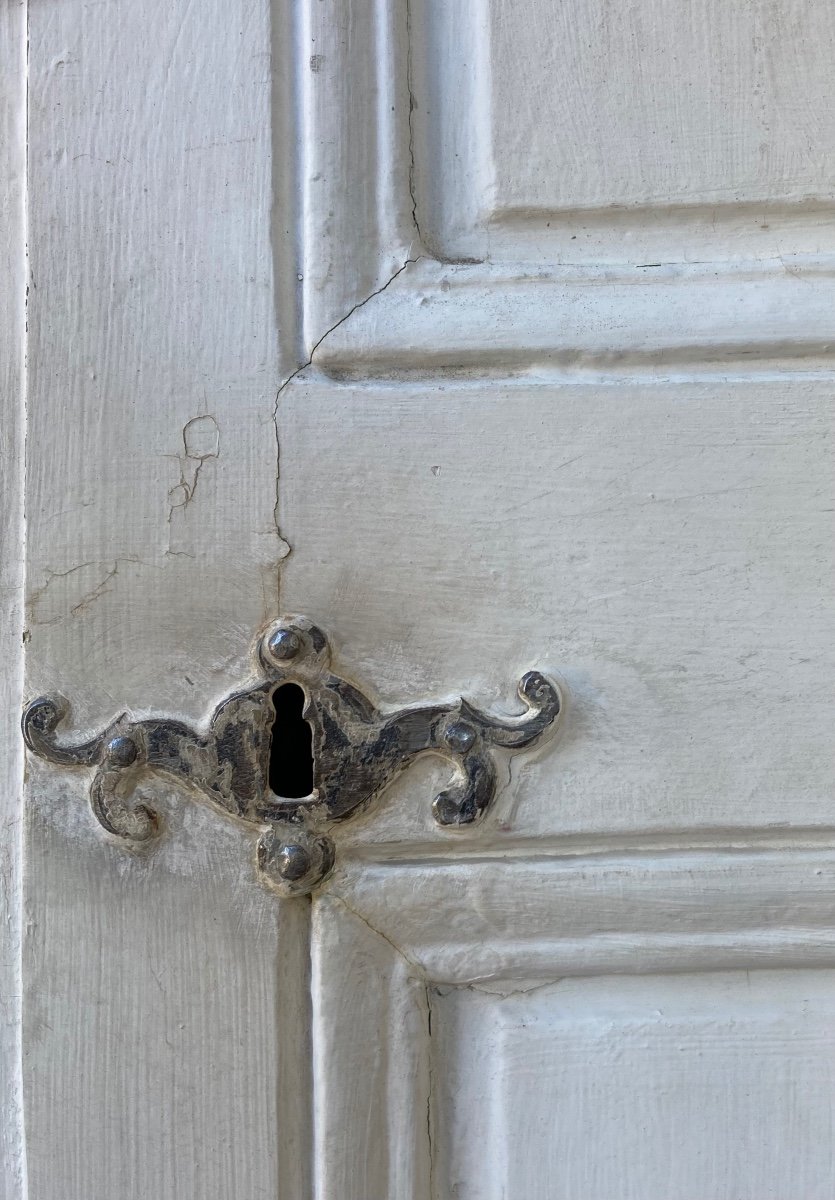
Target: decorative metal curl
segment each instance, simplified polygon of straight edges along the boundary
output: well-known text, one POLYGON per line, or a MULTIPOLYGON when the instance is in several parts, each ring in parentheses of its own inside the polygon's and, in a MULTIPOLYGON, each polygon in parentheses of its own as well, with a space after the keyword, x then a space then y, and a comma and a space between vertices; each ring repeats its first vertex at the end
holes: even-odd
POLYGON ((435 819, 442 827, 472 824, 490 805, 496 790, 496 770, 489 748, 498 746, 513 750, 531 745, 556 723, 562 707, 558 686, 536 670, 523 675, 517 690, 528 711, 509 721, 482 713, 463 699, 452 705, 429 705, 383 714, 356 687, 329 671, 330 651, 324 632, 306 618, 296 616, 274 624, 255 644, 259 681, 221 701, 204 733, 164 716, 134 721, 124 713, 93 739, 79 745, 63 743, 53 735, 69 709, 61 697, 41 697, 28 704, 21 723, 28 748, 37 755, 59 765, 96 767, 90 794, 94 815, 106 831, 133 846, 150 843, 161 831, 161 815, 145 804, 131 804, 130 796, 143 770, 161 771, 197 788, 215 807, 262 830, 257 846, 257 865, 269 883, 282 895, 305 895, 326 877, 334 863, 334 844, 326 830, 369 804, 383 788, 418 756, 429 751, 453 761, 457 776, 432 802, 435 819), (270 791, 269 783, 272 733, 276 715, 272 699, 278 687, 296 683, 306 695, 302 716, 312 729, 313 792, 302 799, 285 799, 270 791))

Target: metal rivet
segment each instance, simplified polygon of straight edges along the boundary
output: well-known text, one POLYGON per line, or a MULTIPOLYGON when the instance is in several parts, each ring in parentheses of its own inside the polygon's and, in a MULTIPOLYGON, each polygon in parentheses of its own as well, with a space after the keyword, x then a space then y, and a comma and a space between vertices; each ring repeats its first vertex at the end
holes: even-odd
POLYGON ((287 661, 297 656, 303 646, 298 634, 290 629, 279 629, 269 637, 268 646, 269 652, 274 659, 280 661, 287 661))
POLYGON ((123 736, 117 736, 110 740, 106 747, 106 754, 108 762, 114 767, 127 767, 137 759, 138 749, 133 739, 123 736))
POLYGON ((476 730, 470 725, 462 721, 457 721, 447 727, 444 736, 444 740, 450 749, 458 753, 464 753, 472 747, 476 738, 476 730))
POLYGON ((288 843, 282 846, 275 859, 277 870, 282 879, 289 881, 297 881, 304 877, 310 870, 313 864, 311 854, 306 847, 297 843, 288 843))
POLYGON ((461 823, 461 811, 459 802, 447 791, 436 796, 433 802, 432 808, 435 819, 442 826, 456 825, 461 823))

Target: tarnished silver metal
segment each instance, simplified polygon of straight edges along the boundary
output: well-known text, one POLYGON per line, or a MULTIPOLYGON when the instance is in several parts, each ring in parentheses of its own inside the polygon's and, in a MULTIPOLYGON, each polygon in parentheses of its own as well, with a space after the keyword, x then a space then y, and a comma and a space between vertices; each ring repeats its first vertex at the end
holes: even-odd
POLYGON ((279 628, 270 637, 267 646, 270 656, 277 662, 289 661, 297 656, 302 647, 302 642, 295 630, 284 628, 279 628))
POLYGON ((383 713, 353 685, 330 671, 330 645, 321 629, 304 617, 289 617, 271 626, 255 643, 256 680, 219 704, 204 732, 165 716, 134 721, 124 713, 96 737, 79 745, 60 741, 54 734, 68 711, 61 697, 36 698, 25 710, 22 725, 27 747, 38 756, 60 765, 95 767, 90 793, 93 812, 105 830, 132 845, 151 842, 161 832, 161 816, 147 805, 130 802, 134 787, 145 770, 163 772, 195 788, 217 808, 260 829, 256 862, 265 879, 282 895, 306 895, 329 874, 335 860, 331 827, 369 804, 396 775, 423 753, 434 753, 453 761, 457 777, 435 798, 432 808, 439 825, 460 826, 472 823, 489 807, 496 791, 496 772, 490 748, 519 749, 530 745, 558 722, 562 700, 557 685, 537 670, 524 674, 517 689, 528 710, 518 718, 504 719, 482 713, 465 700, 383 713), (309 796, 289 800, 273 793, 269 785, 272 735, 276 717, 272 695, 287 682, 300 686, 306 698, 302 716, 312 729, 313 789, 309 796))

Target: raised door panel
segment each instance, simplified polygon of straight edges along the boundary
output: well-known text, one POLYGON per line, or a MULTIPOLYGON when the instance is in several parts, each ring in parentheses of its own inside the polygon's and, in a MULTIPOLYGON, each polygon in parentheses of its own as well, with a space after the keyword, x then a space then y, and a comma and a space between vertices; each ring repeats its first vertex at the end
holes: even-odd
MULTIPOLYGON (((305 189, 304 256, 322 269, 302 274, 304 366, 281 391, 276 412, 281 453, 279 524, 293 551, 282 568, 283 602, 289 610, 312 611, 334 631, 337 652, 391 704, 462 693, 512 713, 514 682, 532 665, 554 671, 566 685, 568 709, 556 747, 504 769, 501 800, 477 837, 499 846, 533 837, 690 839, 766 839, 775 826, 797 839, 830 830, 832 692, 826 673, 833 638, 830 439, 833 260, 821 229, 829 194, 802 170, 825 169, 827 139, 808 96, 825 79, 832 24, 827 7, 810 3, 804 23, 790 5, 746 5, 725 13, 701 3, 683 19, 649 0, 621 13, 585 6, 414 3, 381 7, 357 0, 351 22, 314 3, 300 25, 301 44, 315 53, 301 79, 305 135, 299 164, 305 189), (370 229, 394 268, 369 289, 348 294, 335 255, 366 269, 370 229), (752 167, 751 123, 777 106, 788 124, 773 127, 762 163, 752 167), (570 223, 588 219, 618 247, 613 256, 598 238, 564 254, 570 223), (375 75, 353 71, 348 27, 374 41, 375 75), (502 224, 510 213, 555 217, 533 242, 502 224), (454 223, 480 246, 473 254, 442 246, 454 223), (659 260, 645 260, 649 238, 666 247, 659 260), (360 224, 348 196, 363 198, 360 224), (558 171, 559 154, 580 166, 558 171), (389 88, 376 90, 385 61, 389 88), (574 121, 553 117, 562 104, 574 121)), ((424 796, 442 776, 426 764, 396 784, 381 812, 345 836, 393 847, 401 838, 452 846, 454 834, 436 831, 424 796)))
POLYGON ((411 1, 410 16, 418 216, 427 245, 443 258, 518 258, 558 261, 590 259, 646 261, 645 248, 669 241, 661 259, 704 258, 706 248, 773 250, 800 238, 808 248, 831 242, 833 103, 827 65, 835 37, 831 8, 825 2, 728 4, 702 0, 683 9, 655 0, 615 7, 602 0, 517 5, 503 0, 411 1))
POLYGON ((703 360, 749 366, 752 360, 825 353, 833 332, 828 286, 832 265, 831 95, 827 85, 834 33, 831 9, 825 2, 723 5, 701 0, 684 13, 650 0, 617 11, 598 3, 513 5, 494 0, 411 0, 408 5, 355 0, 351 7, 318 1, 304 6, 299 24, 300 108, 304 133, 298 165, 304 205, 300 265, 302 357, 339 374, 439 367, 630 366, 633 361, 686 365, 703 360))
POLYGON ((558 736, 533 754, 499 758, 499 797, 478 828, 437 829, 430 807, 449 765, 424 759, 340 834, 336 871, 313 902, 314 1196, 492 1199, 652 1200, 823 1196, 831 1170, 832 842, 831 536, 832 229, 825 86, 832 22, 826 6, 692 6, 685 16, 650 1, 616 12, 590 5, 411 2, 408 6, 359 4, 355 15, 375 47, 376 73, 350 71, 357 49, 315 3, 301 30, 305 127, 300 167, 306 200, 300 337, 306 364, 279 394, 280 528, 293 549, 282 569, 282 602, 328 624, 340 668, 374 684, 382 706, 463 695, 508 716, 520 711, 513 685, 527 668, 544 667, 563 683, 568 701, 558 736), (377 90, 382 56, 398 86, 377 90))
POLYGON ((339 868, 325 895, 314 900, 313 951, 317 1200, 374 1196, 455 1197, 459 1200, 705 1200, 754 1200, 828 1196, 832 1166, 833 998, 832 853, 749 852, 652 855, 623 853, 590 859, 547 854, 424 857, 376 867, 360 859, 339 868))
POLYGON ((489 986, 433 991, 432 1022, 435 1058, 438 1195, 464 1200, 598 1200, 783 1200, 791 1196, 822 1200, 831 1192, 833 1112, 831 1099, 835 1072, 831 1034, 835 996, 832 972, 747 971, 636 977, 606 976, 492 990, 489 986))

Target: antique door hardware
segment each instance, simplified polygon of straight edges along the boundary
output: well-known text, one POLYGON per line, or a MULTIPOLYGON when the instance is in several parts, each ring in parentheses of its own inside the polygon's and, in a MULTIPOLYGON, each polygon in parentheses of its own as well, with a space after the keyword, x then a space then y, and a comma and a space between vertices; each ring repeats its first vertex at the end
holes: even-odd
POLYGON ((517 719, 502 719, 482 713, 466 701, 409 708, 391 713, 380 711, 355 686, 331 672, 329 643, 322 630, 304 617, 290 617, 272 625, 254 646, 258 680, 219 703, 205 732, 164 716, 134 721, 124 713, 93 739, 78 745, 57 740, 54 733, 69 709, 61 697, 40 697, 28 705, 22 719, 23 734, 30 751, 56 764, 96 768, 90 791, 93 812, 105 830, 134 847, 151 844, 161 831, 160 815, 145 804, 131 803, 130 797, 143 770, 161 771, 195 787, 218 809, 262 830, 257 846, 257 865, 271 885, 283 895, 304 895, 325 878, 334 863, 334 847, 329 828, 365 806, 419 755, 429 752, 450 759, 457 769, 455 780, 433 800, 434 819, 443 827, 471 824, 489 807, 496 791, 496 772, 490 748, 518 749, 530 745, 555 724, 562 708, 559 688, 539 671, 528 671, 517 686, 528 711, 517 719), (291 687, 304 692, 301 715, 312 731, 312 789, 308 795, 287 799, 269 788, 278 692, 291 687))

